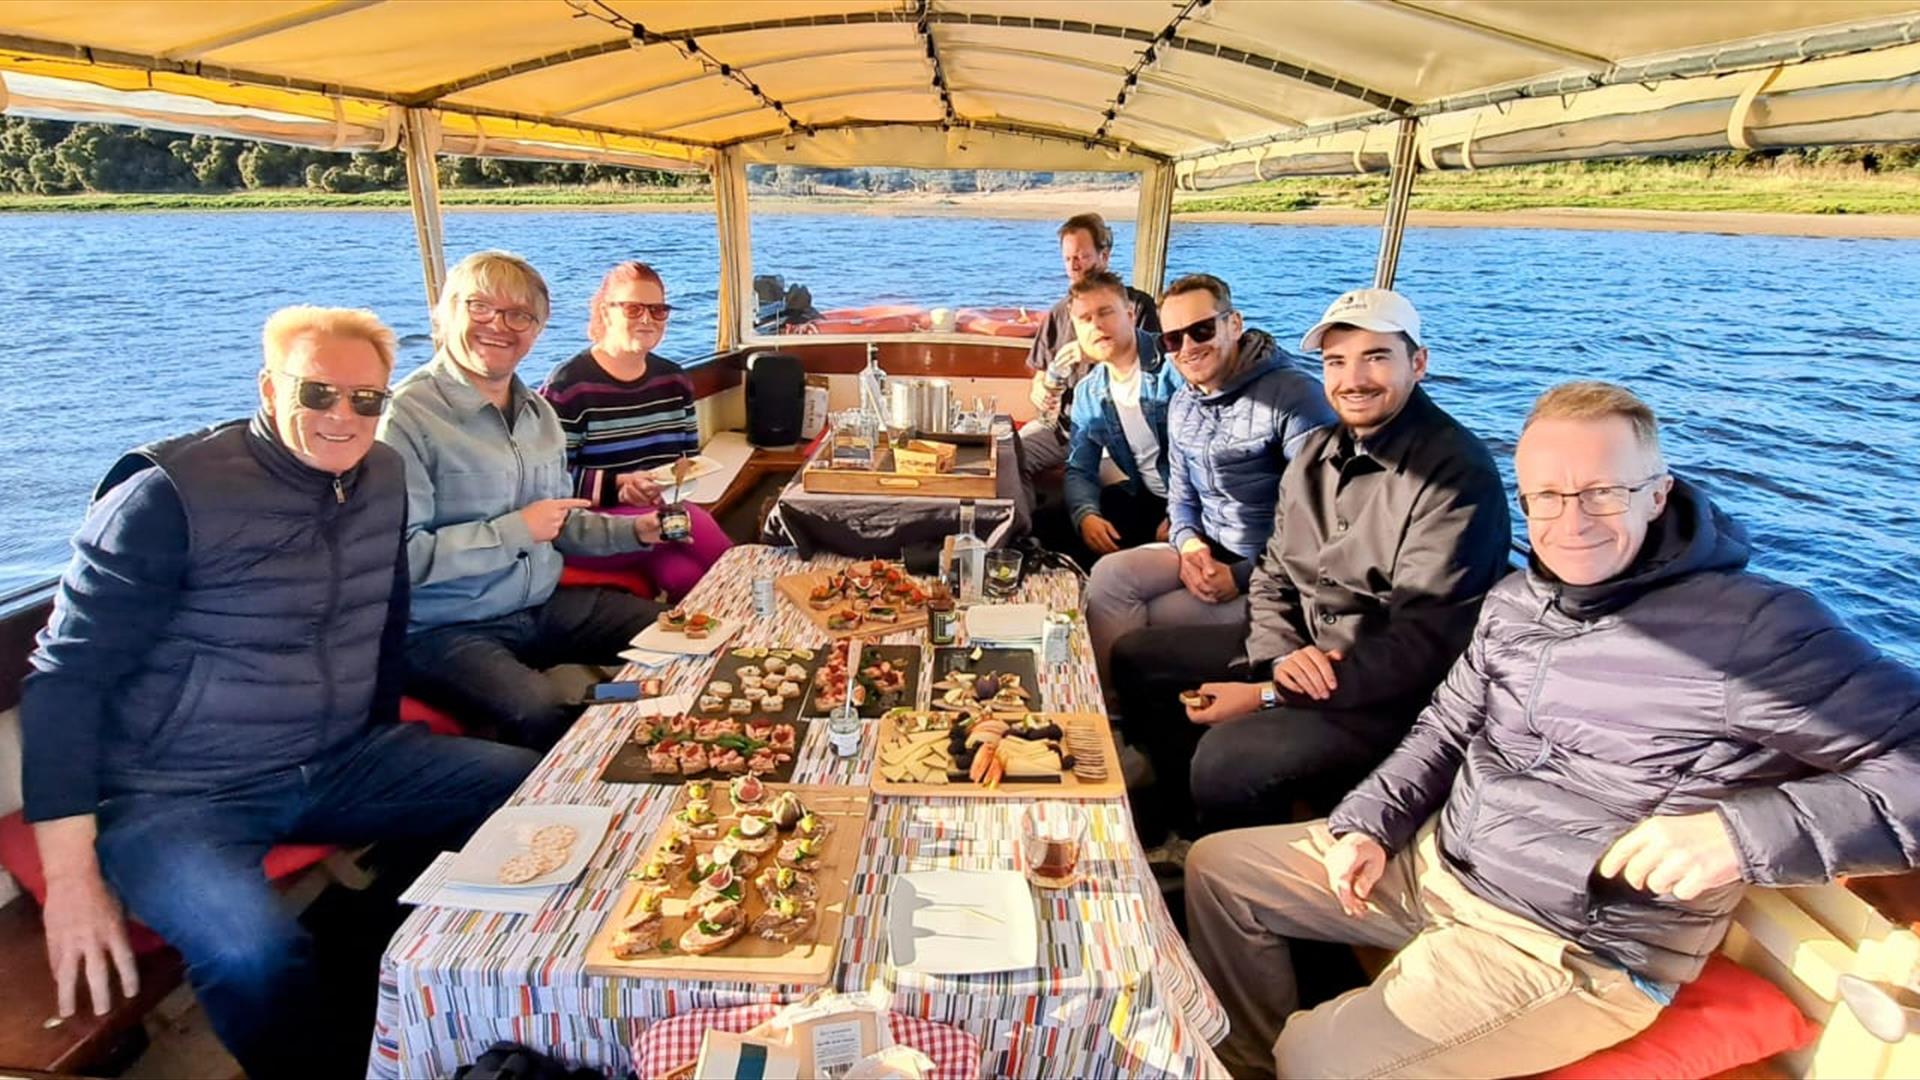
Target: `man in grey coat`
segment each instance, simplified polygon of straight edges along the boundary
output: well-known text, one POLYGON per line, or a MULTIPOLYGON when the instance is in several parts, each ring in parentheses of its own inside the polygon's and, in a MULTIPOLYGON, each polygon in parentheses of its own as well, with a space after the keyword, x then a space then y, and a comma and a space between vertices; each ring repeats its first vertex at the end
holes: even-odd
POLYGON ((508 253, 489 250, 468 256, 451 269, 434 313, 436 353, 432 361, 400 381, 378 437, 397 452, 407 469, 407 551, 413 584, 407 648, 411 692, 445 706, 499 740, 545 751, 560 739, 580 710, 542 670, 564 664, 617 665, 620 651, 659 614, 659 605, 617 589, 559 586, 564 555, 607 556, 644 550, 661 538, 657 515, 626 517, 594 512, 590 500, 574 498, 564 432, 553 407, 515 374, 550 313, 546 282, 528 262, 508 253))
POLYGON ((1223 1055, 1238 1074, 1413 1076, 1530 1075, 1573 1062, 1642 1031, 1720 944, 1745 885, 1792 886, 1920 866, 1920 678, 1850 631, 1808 594, 1748 571, 1745 532, 1663 464, 1652 411, 1624 388, 1574 382, 1551 390, 1538 401, 1516 449, 1516 476, 1534 553, 1528 574, 1510 576, 1488 594, 1471 643, 1405 741, 1322 822, 1218 834, 1194 846, 1187 863, 1187 902, 1195 954, 1233 1016, 1223 1055), (1299 1014, 1288 939, 1347 941, 1400 950, 1375 983, 1299 1014))

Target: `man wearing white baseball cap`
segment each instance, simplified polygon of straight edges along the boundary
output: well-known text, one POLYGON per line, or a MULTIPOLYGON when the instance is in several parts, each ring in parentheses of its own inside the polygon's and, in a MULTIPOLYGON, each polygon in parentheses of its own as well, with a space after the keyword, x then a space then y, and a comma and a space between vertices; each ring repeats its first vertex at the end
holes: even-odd
POLYGON ((1320 352, 1325 396, 1340 421, 1309 436, 1283 473, 1273 532, 1248 587, 1250 627, 1243 638, 1208 627, 1187 627, 1152 658, 1128 656, 1153 668, 1146 685, 1129 687, 1129 702, 1146 698, 1151 715, 1138 726, 1164 791, 1156 801, 1175 830, 1198 832, 1284 822, 1296 800, 1326 809, 1394 749, 1469 640, 1485 592, 1509 570, 1509 518, 1502 480, 1485 445, 1419 389, 1428 363, 1419 315, 1403 295, 1384 289, 1358 289, 1339 296, 1301 340, 1302 352, 1320 352), (1207 703, 1180 711, 1175 695, 1198 684, 1207 703))

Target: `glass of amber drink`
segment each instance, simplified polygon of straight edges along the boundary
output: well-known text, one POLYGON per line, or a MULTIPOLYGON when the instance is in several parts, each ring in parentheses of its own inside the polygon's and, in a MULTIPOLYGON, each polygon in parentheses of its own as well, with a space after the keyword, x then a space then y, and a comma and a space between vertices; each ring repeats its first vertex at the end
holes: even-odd
POLYGON ((1034 885, 1049 889, 1070 887, 1080 881, 1080 862, 1087 837, 1087 820, 1083 811, 1074 804, 1053 800, 1035 802, 1023 813, 1020 828, 1020 845, 1026 878, 1034 885))

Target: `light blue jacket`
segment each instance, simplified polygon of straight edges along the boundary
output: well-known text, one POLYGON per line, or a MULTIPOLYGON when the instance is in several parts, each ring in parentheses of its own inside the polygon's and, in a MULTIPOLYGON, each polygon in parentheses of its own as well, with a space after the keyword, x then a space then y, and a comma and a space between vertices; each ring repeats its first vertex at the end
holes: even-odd
POLYGON ((1251 361, 1243 373, 1215 392, 1204 395, 1185 385, 1168 406, 1170 542, 1177 548, 1192 537, 1208 537, 1246 560, 1236 571, 1242 590, 1271 534, 1281 477, 1289 461, 1313 430, 1337 422, 1319 383, 1303 371, 1263 331, 1246 331, 1240 340, 1241 356, 1251 361))
MULTIPOLYGON (((1105 363, 1097 364, 1075 388, 1070 422, 1071 434, 1064 481, 1064 493, 1074 524, 1099 511, 1101 454, 1106 452, 1126 475, 1135 494, 1143 489, 1144 481, 1110 393, 1111 372, 1105 363)), ((1167 409, 1172 396, 1184 383, 1174 366, 1162 358, 1152 334, 1136 330, 1141 382, 1140 409, 1162 450, 1156 466, 1163 491, 1168 478, 1167 409)))
POLYGON ((546 602, 557 585, 564 554, 607 555, 643 550, 631 518, 575 510, 554 542, 535 542, 519 511, 536 500, 573 497, 564 432, 551 405, 515 377, 511 385, 511 422, 441 354, 399 382, 377 437, 398 452, 406 465, 408 559, 412 583, 410 633, 450 624, 499 618, 546 602))

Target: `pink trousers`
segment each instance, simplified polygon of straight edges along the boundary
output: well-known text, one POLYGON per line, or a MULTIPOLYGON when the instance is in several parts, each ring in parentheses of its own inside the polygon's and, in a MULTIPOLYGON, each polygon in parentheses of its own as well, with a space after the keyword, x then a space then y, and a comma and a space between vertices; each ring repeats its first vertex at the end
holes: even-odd
MULTIPOLYGON (((622 555, 595 557, 568 557, 567 563, 589 569, 611 571, 640 571, 677 603, 697 584, 708 568, 734 545, 709 512, 696 504, 686 503, 685 507, 691 519, 691 539, 683 543, 660 543, 648 551, 622 555)), ((644 508, 623 505, 602 509, 604 513, 627 516, 657 512, 657 508, 644 508)))

